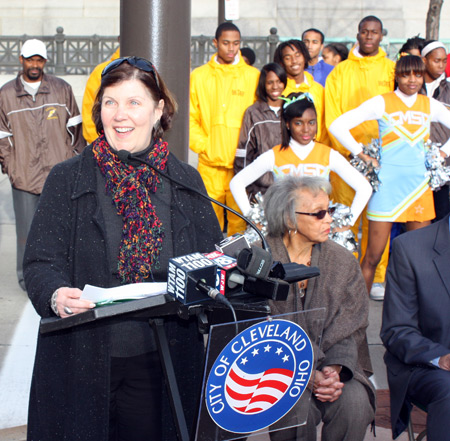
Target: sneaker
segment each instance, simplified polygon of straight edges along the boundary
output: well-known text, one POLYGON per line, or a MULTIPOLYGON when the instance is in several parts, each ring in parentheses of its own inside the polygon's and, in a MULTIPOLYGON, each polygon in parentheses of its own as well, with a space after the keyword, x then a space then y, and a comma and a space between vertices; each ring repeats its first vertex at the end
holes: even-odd
POLYGON ((381 301, 384 300, 385 289, 383 284, 381 283, 374 283, 372 286, 370 293, 370 299, 377 301, 381 301))

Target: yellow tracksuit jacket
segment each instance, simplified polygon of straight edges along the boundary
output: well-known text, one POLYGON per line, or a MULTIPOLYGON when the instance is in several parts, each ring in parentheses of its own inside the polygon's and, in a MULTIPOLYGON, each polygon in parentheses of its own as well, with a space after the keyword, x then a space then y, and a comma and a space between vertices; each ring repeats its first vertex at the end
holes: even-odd
POLYGON ((96 66, 89 77, 86 85, 82 103, 82 121, 83 135, 88 144, 92 143, 98 136, 92 117, 92 109, 101 81, 101 74, 106 65, 120 57, 120 48, 118 48, 111 57, 111 59, 96 66))
POLYGON ((214 55, 208 63, 195 69, 191 74, 190 87, 190 148, 199 155, 199 163, 212 167, 223 167, 232 169, 244 112, 256 100, 255 93, 259 77, 259 71, 255 68, 247 65, 241 56, 237 64, 228 65, 216 63, 214 55))
POLYGON ((297 86, 295 80, 288 78, 286 87, 282 95, 286 97, 291 93, 307 92, 312 95, 317 115, 317 134, 316 139, 317 141, 326 145, 330 145, 330 140, 325 125, 325 113, 324 90, 321 84, 315 82, 312 75, 305 71, 304 74, 306 81, 297 86))
MULTIPOLYGON (((380 48, 377 55, 369 57, 357 57, 352 49, 347 60, 340 63, 334 68, 327 78, 325 90, 325 119, 327 130, 335 119, 346 112, 355 108, 372 97, 389 92, 394 90, 394 75, 395 63, 386 57, 386 53, 380 48)), ((378 125, 376 121, 366 121, 350 131, 357 141, 367 145, 373 138, 378 138, 378 125)), ((344 156, 349 158, 350 152, 346 149, 330 134, 332 146, 344 156)))

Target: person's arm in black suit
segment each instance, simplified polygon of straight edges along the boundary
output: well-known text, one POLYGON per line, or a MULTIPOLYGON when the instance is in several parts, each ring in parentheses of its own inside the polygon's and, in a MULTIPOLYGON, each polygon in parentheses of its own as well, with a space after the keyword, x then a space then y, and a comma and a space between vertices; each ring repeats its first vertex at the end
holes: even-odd
MULTIPOLYGON (((419 364, 432 366, 431 361, 440 356, 440 364, 442 368, 448 367, 448 349, 442 345, 433 341, 422 334, 419 319, 419 298, 428 295, 433 296, 433 287, 430 287, 430 293, 419 293, 417 288, 416 277, 420 277, 420 265, 413 265, 410 258, 414 253, 405 251, 403 240, 395 240, 386 278, 386 290, 383 311, 383 319, 381 333, 381 338, 387 350, 405 364, 419 364)), ((421 249, 415 251, 420 253, 421 249)), ((447 314, 448 310, 442 313, 447 314)))

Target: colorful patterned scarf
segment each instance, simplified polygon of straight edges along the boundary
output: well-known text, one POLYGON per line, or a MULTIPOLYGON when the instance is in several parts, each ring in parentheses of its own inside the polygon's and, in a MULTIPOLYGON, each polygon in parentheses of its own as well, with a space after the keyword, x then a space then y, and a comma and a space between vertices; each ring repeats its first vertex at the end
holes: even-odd
MULTIPOLYGON (((151 274, 152 268, 158 268, 160 253, 164 236, 162 224, 157 215, 152 204, 150 194, 155 192, 160 181, 156 172, 148 166, 141 164, 137 166, 122 162, 111 149, 103 133, 93 144, 93 152, 102 173, 106 180, 106 187, 112 194, 117 213, 123 217, 124 222, 118 260, 118 274, 122 283, 135 283, 145 281, 151 274)), ((168 156, 167 143, 161 140, 155 142, 145 159, 157 167, 161 171, 165 169, 168 156)))

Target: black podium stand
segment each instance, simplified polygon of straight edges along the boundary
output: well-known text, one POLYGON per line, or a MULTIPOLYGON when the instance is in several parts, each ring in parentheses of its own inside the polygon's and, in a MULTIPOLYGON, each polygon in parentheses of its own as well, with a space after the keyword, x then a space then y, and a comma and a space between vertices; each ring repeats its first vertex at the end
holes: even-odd
MULTIPOLYGON (((179 441, 189 441, 190 437, 181 401, 164 325, 164 317, 177 315, 186 319, 193 315, 197 315, 199 323, 199 328, 202 333, 206 333, 209 326, 205 313, 210 312, 214 317, 213 318, 216 323, 222 319, 229 321, 226 317, 228 312, 223 305, 209 300, 196 305, 188 306, 181 304, 168 294, 163 294, 154 296, 95 308, 85 312, 64 318, 55 317, 42 319, 39 326, 40 333, 49 333, 71 328, 92 322, 117 318, 137 319, 147 318, 153 329, 167 385, 169 398, 178 435, 179 441)), ((270 313, 270 309, 265 299, 250 297, 245 293, 233 299, 232 303, 239 318, 251 318, 264 317, 270 313)))

